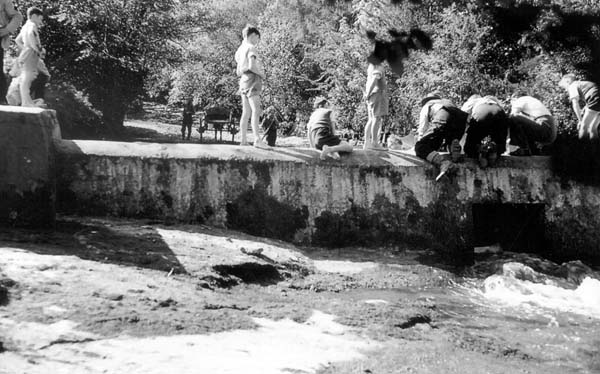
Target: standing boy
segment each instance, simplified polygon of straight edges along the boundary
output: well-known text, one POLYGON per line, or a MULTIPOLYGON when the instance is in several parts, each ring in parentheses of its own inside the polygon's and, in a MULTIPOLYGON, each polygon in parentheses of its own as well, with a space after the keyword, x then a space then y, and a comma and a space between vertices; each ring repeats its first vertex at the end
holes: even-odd
POLYGON ((574 74, 567 74, 562 77, 558 85, 568 91, 569 98, 572 103, 572 107, 578 119, 578 132, 580 140, 586 137, 593 139, 598 137, 598 126, 600 122, 600 93, 596 84, 592 82, 576 80, 574 74), (580 105, 580 101, 584 101, 584 106, 583 111, 580 105))
POLYGON ((21 70, 21 75, 20 90, 22 106, 35 106, 30 93, 31 84, 38 74, 38 66, 41 55, 46 51, 42 48, 39 36, 39 27, 41 27, 43 22, 43 12, 38 8, 32 7, 27 10, 27 21, 21 30, 15 41, 21 50, 18 60, 21 70))
POLYGON ((262 91, 263 83, 265 76, 264 68, 257 54, 256 47, 260 40, 260 33, 257 28, 250 26, 246 26, 242 32, 243 40, 235 55, 235 59, 237 64, 236 73, 240 78, 239 85, 239 90, 242 100, 242 113, 240 121, 241 137, 241 145, 247 145, 247 128, 249 118, 251 123, 254 139, 254 147, 261 148, 269 147, 260 139, 259 128, 259 121, 261 113, 261 102, 260 95, 262 91))
POLYGON ((379 142, 379 131, 383 116, 388 115, 389 109, 389 98, 383 62, 375 63, 369 62, 367 72, 367 80, 365 94, 367 108, 368 120, 364 130, 364 144, 363 149, 368 150, 383 150, 384 148, 379 142))

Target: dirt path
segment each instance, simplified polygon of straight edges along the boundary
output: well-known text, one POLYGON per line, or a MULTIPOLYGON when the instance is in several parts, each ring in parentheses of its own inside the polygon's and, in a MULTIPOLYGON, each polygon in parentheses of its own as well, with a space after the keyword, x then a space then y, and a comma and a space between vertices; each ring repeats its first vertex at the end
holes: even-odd
POLYGON ((557 315, 552 318, 565 328, 558 333, 545 318, 510 318, 485 305, 468 300, 455 285, 462 279, 439 266, 424 265, 428 253, 391 250, 327 251, 296 248, 290 244, 202 226, 165 226, 149 222, 65 217, 54 232, 15 230, 0 233, 0 289, 8 290, 8 299, 0 303, 0 373, 340 373, 586 373, 600 368, 600 354, 594 340, 600 330, 597 321, 557 315), (546 336, 544 346, 534 344, 546 336))

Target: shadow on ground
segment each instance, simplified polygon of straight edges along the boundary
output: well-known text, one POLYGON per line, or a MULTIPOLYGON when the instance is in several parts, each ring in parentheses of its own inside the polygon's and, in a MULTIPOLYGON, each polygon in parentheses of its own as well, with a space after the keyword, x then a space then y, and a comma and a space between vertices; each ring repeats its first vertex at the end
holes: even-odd
POLYGON ((154 227, 147 226, 126 224, 113 225, 107 222, 66 219, 59 219, 54 230, 35 230, 14 228, 0 232, 0 244, 9 245, 17 242, 20 248, 36 253, 46 255, 65 255, 76 256, 82 259, 128 266, 134 266, 175 273, 186 273, 185 269, 154 227))

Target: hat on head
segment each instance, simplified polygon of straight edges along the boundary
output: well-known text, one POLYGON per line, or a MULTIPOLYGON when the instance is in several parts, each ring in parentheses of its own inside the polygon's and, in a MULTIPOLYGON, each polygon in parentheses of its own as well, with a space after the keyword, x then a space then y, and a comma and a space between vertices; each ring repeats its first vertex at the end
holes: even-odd
POLYGON ((328 101, 326 98, 322 96, 318 96, 317 98, 316 96, 313 106, 314 108, 318 108, 321 105, 328 102, 328 101))
POLYGON ((437 100, 441 99, 441 95, 439 91, 434 91, 429 93, 421 100, 420 105, 422 106, 424 105, 431 100, 437 100))

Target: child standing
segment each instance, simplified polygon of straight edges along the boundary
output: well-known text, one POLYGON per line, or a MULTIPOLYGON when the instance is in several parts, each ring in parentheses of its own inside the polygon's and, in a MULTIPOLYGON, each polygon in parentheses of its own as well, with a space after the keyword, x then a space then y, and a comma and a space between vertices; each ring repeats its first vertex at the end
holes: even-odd
POLYGON ((43 22, 43 12, 38 8, 32 7, 27 10, 27 21, 21 30, 15 41, 21 50, 18 58, 18 62, 21 69, 20 85, 21 103, 22 106, 35 106, 30 94, 31 84, 38 74, 38 66, 41 55, 46 51, 42 48, 39 36, 39 27, 41 27, 43 22))
POLYGON ((259 120, 261 113, 261 102, 260 95, 262 91, 263 81, 265 77, 264 69, 256 51, 256 46, 260 40, 260 33, 257 28, 250 26, 246 26, 242 32, 243 40, 235 55, 235 59, 237 64, 236 73, 240 78, 239 85, 239 90, 242 100, 242 112, 240 123, 241 137, 242 135, 241 145, 247 145, 247 127, 249 118, 251 123, 254 139, 254 147, 261 148, 269 147, 260 139, 259 128, 259 120))
POLYGON ((365 126, 364 137, 364 144, 363 149, 380 150, 385 149, 379 142, 378 136, 382 120, 382 116, 388 115, 389 109, 388 101, 389 101, 385 72, 382 62, 375 64, 370 62, 367 71, 367 79, 365 95, 367 106, 368 121, 365 126))
POLYGON ((598 127, 600 123, 600 92, 597 85, 593 82, 576 80, 575 74, 565 74, 559 82, 559 86, 567 90, 574 111, 578 120, 578 130, 580 140, 587 137, 593 139, 598 137, 598 127), (585 102, 585 108, 581 109, 580 101, 585 102))

